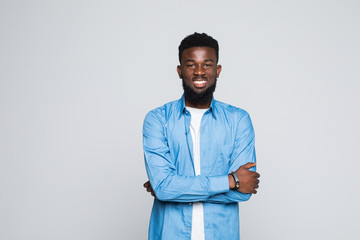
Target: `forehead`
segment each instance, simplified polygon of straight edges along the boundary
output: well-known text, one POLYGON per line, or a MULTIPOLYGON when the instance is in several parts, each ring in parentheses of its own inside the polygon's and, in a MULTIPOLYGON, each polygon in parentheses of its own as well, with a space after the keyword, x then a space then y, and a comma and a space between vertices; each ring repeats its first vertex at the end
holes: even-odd
POLYGON ((216 52, 214 48, 208 47, 193 47, 186 49, 182 52, 182 56, 181 58, 182 62, 185 61, 190 60, 201 61, 210 59, 216 62, 216 52))

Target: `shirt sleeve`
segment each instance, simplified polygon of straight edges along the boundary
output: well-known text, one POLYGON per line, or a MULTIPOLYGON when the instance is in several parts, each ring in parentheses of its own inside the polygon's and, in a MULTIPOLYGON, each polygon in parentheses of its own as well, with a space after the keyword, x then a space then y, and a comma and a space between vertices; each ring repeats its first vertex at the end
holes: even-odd
POLYGON ((166 137, 165 130, 165 124, 162 120, 160 114, 155 111, 150 111, 145 118, 143 128, 143 142, 145 165, 149 180, 155 194, 160 201, 187 202, 206 201, 210 196, 229 191, 228 175, 210 177, 201 175, 197 176, 185 176, 177 175, 175 165, 170 155, 170 151, 166 137))
MULTIPOLYGON (((256 162, 255 147, 255 136, 254 131, 250 117, 246 111, 241 112, 239 118, 236 133, 236 137, 233 152, 231 156, 231 163, 230 167, 229 172, 237 170, 240 166, 250 162, 256 162)), ((229 203, 245 201, 250 200, 251 194, 242 193, 235 190, 227 191, 229 192, 214 195, 208 198, 206 202, 217 203, 229 203)), ((256 167, 253 167, 249 170, 256 171, 256 167)))

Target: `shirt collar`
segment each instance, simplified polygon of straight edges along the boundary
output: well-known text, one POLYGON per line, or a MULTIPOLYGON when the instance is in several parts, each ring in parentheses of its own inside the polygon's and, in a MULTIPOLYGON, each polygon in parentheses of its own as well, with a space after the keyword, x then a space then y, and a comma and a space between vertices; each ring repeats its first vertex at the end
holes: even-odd
MULTIPOLYGON (((185 100, 184 93, 181 98, 179 100, 180 111, 179 112, 179 118, 184 114, 186 110, 184 109, 186 109, 185 100)), ((210 111, 215 119, 216 119, 216 113, 215 115, 216 109, 216 104, 217 102, 213 97, 208 111, 206 112, 210 111)))

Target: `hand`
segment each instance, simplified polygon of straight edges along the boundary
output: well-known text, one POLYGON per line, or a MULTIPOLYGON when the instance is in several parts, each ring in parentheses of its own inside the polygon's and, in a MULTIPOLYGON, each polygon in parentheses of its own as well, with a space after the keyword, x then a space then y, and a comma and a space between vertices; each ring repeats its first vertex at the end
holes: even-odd
MULTIPOLYGON (((259 182, 261 182, 257 179, 261 176, 257 173, 249 170, 249 168, 253 167, 257 164, 255 163, 248 163, 239 167, 235 172, 239 179, 240 185, 239 189, 236 190, 243 193, 251 193, 256 194, 258 190, 256 190, 259 186, 259 182)), ((235 182, 232 176, 230 175, 229 174, 230 185, 231 189, 235 187, 235 182)))
POLYGON ((144 188, 146 188, 147 192, 150 192, 153 197, 157 198, 151 186, 149 181, 147 181, 147 182, 143 184, 144 188))

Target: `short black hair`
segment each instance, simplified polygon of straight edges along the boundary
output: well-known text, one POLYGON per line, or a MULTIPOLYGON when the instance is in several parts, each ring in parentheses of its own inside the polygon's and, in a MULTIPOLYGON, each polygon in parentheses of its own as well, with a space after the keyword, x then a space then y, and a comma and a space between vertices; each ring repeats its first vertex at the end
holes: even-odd
POLYGON ((195 32, 194 34, 189 35, 182 40, 178 48, 179 52, 179 61, 181 65, 181 59, 183 51, 186 49, 194 47, 210 47, 214 49, 215 49, 217 60, 218 63, 219 55, 219 46, 217 40, 216 40, 210 36, 205 33, 199 33, 195 32))

